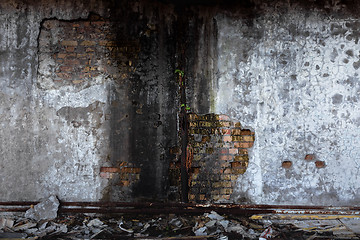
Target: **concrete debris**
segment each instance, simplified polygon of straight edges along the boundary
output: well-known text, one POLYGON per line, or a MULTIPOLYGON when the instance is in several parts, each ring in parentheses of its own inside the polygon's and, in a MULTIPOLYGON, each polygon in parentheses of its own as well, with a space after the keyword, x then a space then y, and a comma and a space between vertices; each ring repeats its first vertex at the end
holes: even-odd
MULTIPOLYGON (((103 216, 85 215, 80 214, 74 215, 60 215, 52 220, 41 220, 37 221, 19 216, 8 216, 0 217, 0 223, 2 227, 0 230, 0 238, 33 239, 118 239, 156 240, 185 239, 224 240, 253 239, 265 240, 270 239, 278 240, 297 239, 301 240, 314 239, 345 239, 341 233, 344 232, 344 224, 329 228, 329 226, 333 226, 335 223, 328 220, 323 222, 319 221, 310 220, 306 223, 302 224, 302 228, 296 227, 301 225, 299 221, 294 221, 290 224, 283 221, 266 221, 254 220, 248 217, 227 215, 221 215, 215 212, 211 212, 197 216, 191 215, 177 215, 173 214, 151 215, 120 215, 112 218, 103 216), (311 227, 312 224, 317 227, 311 227)), ((354 229, 358 229, 360 225, 360 219, 343 220, 354 229)), ((355 233, 346 235, 347 239, 360 239, 355 233)))
POLYGON ((27 218, 33 219, 37 221, 42 220, 51 220, 56 218, 59 205, 60 205, 59 201, 56 196, 53 196, 53 195, 26 211, 25 216, 27 218))
POLYGON ((232 235, 237 235, 242 238, 253 239, 257 239, 260 234, 253 231, 249 232, 248 233, 247 229, 238 222, 234 220, 226 220, 224 217, 213 211, 209 214, 203 214, 204 218, 197 222, 193 229, 195 236, 221 235, 220 234, 228 233, 232 235))
POLYGON ((223 217, 214 211, 210 211, 212 212, 210 214, 206 214, 207 217, 213 220, 222 220, 225 218, 223 217))
POLYGON ((8 228, 12 228, 14 224, 14 220, 5 218, 0 218, 0 229, 8 228))
POLYGON ((28 222, 23 224, 18 224, 14 226, 13 230, 16 231, 20 231, 29 229, 37 225, 36 223, 32 222, 28 222))
POLYGON ((100 227, 104 226, 104 223, 100 220, 97 218, 95 219, 94 219, 90 221, 89 222, 87 225, 89 227, 100 227))

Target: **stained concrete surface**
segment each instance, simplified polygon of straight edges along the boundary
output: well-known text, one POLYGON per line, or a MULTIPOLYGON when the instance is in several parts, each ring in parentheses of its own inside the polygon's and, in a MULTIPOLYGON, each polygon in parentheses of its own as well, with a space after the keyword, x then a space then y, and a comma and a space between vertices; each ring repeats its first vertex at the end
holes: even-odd
POLYGON ((249 155, 249 165, 245 174, 238 178, 231 201, 260 204, 357 205, 360 196, 358 148, 359 142, 359 52, 357 48, 359 37, 358 1, 246 1, 241 3, 212 1, 195 3, 171 1, 147 2, 143 1, 123 2, 113 5, 111 1, 8 1, 0 2, 0 99, 1 138, 0 151, 2 158, 0 165, 1 200, 36 200, 54 193, 62 200, 132 200, 141 198, 166 199, 169 192, 168 179, 168 165, 177 158, 168 152, 178 144, 177 123, 178 101, 174 70, 179 67, 186 72, 188 103, 193 112, 225 114, 255 132, 256 142, 249 155), (42 22, 51 19, 59 21, 80 21, 88 18, 92 13, 120 22, 118 40, 128 37, 140 40, 141 49, 135 72, 122 80, 102 77, 84 88, 72 85, 52 87, 42 77, 47 67, 40 64, 38 41, 42 22), (124 160, 141 168, 140 181, 128 188, 120 187, 116 179, 101 179, 100 166, 118 167, 124 160), (283 161, 292 161, 291 168, 281 168, 283 161), (307 154, 314 154, 315 160, 304 160, 307 154), (315 161, 323 161, 325 165, 318 165, 315 161))

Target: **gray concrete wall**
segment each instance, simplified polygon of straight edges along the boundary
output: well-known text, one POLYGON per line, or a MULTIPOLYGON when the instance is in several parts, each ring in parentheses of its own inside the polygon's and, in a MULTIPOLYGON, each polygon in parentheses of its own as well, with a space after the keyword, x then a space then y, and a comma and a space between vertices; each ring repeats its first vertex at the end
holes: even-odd
POLYGON ((261 10, 257 16, 249 19, 232 18, 226 14, 217 14, 215 18, 218 26, 218 41, 217 45, 218 55, 215 103, 213 107, 214 112, 227 114, 255 131, 256 138, 255 145, 251 150, 248 171, 238 178, 237 191, 234 197, 246 202, 269 204, 307 204, 330 205, 348 205, 357 204, 360 194, 359 163, 359 144, 360 138, 359 121, 360 117, 359 106, 359 29, 359 17, 347 11, 347 6, 338 1, 323 4, 324 8, 314 8, 310 11, 302 4, 281 2, 257 5, 261 10), (289 168, 281 167, 283 161, 291 161, 293 165, 289 168), (313 160, 305 160, 306 154, 314 154, 313 160))
POLYGON ((356 204, 360 197, 358 146, 360 141, 358 104, 360 53, 358 49, 360 18, 357 14, 358 5, 355 0, 344 4, 340 1, 247 1, 240 4, 229 1, 199 1, 194 4, 171 1, 153 2, 126 2, 112 5, 110 1, 8 1, 0 2, 0 110, 1 114, 0 143, 0 200, 36 200, 54 193, 62 200, 132 200, 140 198, 166 199, 169 192, 168 175, 169 163, 178 160, 169 150, 178 145, 177 126, 178 96, 174 70, 180 68, 186 71, 188 102, 192 112, 225 114, 255 132, 255 146, 250 150, 248 170, 238 178, 231 200, 236 203, 341 205, 356 204), (88 85, 55 84, 51 76, 51 59, 41 54, 39 39, 42 23, 47 20, 76 21, 86 20, 91 12, 118 23, 117 38, 122 41, 127 37, 139 42, 140 50, 133 73, 122 78, 102 75, 88 85), (121 168, 123 161, 141 169, 135 184, 127 187, 119 185, 120 174, 107 178, 100 177, 101 167, 121 168), (282 166, 283 161, 291 161, 292 165, 289 169, 282 166), (314 154, 314 160, 304 160, 307 154, 314 154))
MULTIPOLYGON (((169 62, 173 59, 174 44, 169 43, 169 47, 164 46, 166 36, 171 30, 161 29, 154 34, 149 30, 149 25, 154 32, 153 25, 166 25, 163 20, 166 13, 155 4, 147 7, 136 2, 130 5, 126 2, 113 4, 109 1, 21 1, 2 1, 0 6, 1 78, 1 143, 0 200, 35 200, 54 194, 64 201, 129 200, 139 197, 166 199, 167 185, 167 170, 169 163, 169 148, 177 145, 176 114, 176 81, 172 81, 174 68, 169 62), (127 51, 128 42, 141 42, 140 52, 136 57, 137 72, 130 74, 123 69, 123 65, 130 65, 132 58, 125 56, 121 59, 111 59, 116 75, 101 74, 85 83, 77 80, 65 82, 53 77, 58 66, 54 58, 59 52, 57 44, 69 37, 68 33, 56 34, 57 25, 61 23, 72 23, 76 24, 89 18, 92 13, 110 20, 114 26, 112 31, 116 42, 127 51), (122 186, 118 175, 104 178, 100 176, 101 167, 110 167, 119 168, 123 162, 142 169, 132 187, 122 186)), ((104 60, 103 55, 98 54, 99 61, 104 60)))

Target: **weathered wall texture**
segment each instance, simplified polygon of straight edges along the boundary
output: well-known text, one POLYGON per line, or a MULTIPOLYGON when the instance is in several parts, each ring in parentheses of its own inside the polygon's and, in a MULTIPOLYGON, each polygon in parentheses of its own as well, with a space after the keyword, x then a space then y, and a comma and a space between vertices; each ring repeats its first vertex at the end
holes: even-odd
POLYGON ((332 204, 337 205, 356 204, 360 198, 359 151, 360 132, 359 127, 359 68, 360 64, 359 37, 359 16, 346 12, 347 6, 338 1, 333 1, 321 9, 306 10, 303 5, 283 3, 258 6, 263 9, 259 15, 250 19, 231 18, 224 14, 219 14, 215 17, 219 31, 218 36, 218 76, 216 80, 218 84, 214 111, 229 115, 255 131, 256 137, 255 145, 249 154, 250 158, 247 172, 237 179, 237 193, 233 197, 245 199, 249 202, 276 204, 332 204), (308 154, 314 155, 305 159, 308 154))
POLYGON ((178 85, 174 71, 178 68, 185 71, 188 102, 193 116, 190 143, 196 152, 194 156, 190 193, 190 199, 200 201, 229 201, 238 203, 342 205, 355 204, 360 200, 359 170, 360 114, 358 103, 360 62, 359 39, 360 15, 356 11, 360 6, 356 1, 252 1, 165 1, 9 1, 0 2, 0 119, 1 125, 0 200, 36 200, 54 193, 62 200, 109 200, 166 199, 177 200, 179 190, 176 169, 179 164, 178 113, 180 108, 178 85), (243 129, 247 129, 249 138, 255 136, 254 145, 236 147, 234 143, 241 142, 243 129), (194 132, 219 128, 240 131, 240 134, 224 133, 199 134, 194 132), (229 126, 212 125, 214 121, 205 116, 228 116, 229 126), (217 174, 225 173, 212 188, 202 189, 201 185, 217 174), (241 128, 230 125, 239 121, 241 128), (226 173, 226 168, 240 170, 226 173), (238 157, 240 148, 243 159, 238 157))
POLYGON ((176 93, 177 87, 173 74, 175 66, 169 62, 174 60, 175 44, 166 36, 173 32, 166 28, 167 23, 171 24, 171 12, 166 23, 166 7, 160 8, 156 3, 147 7, 136 2, 129 5, 126 1, 115 4, 110 1, 27 1, 2 1, 0 6, 1 78, 1 145, 0 150, 2 158, 0 175, 1 183, 0 200, 36 200, 54 193, 64 201, 87 200, 129 200, 141 197, 162 199, 167 197, 167 170, 170 159, 169 148, 177 145, 176 115, 177 109, 176 93), (121 169, 121 177, 117 171, 113 174, 106 169, 121 169))

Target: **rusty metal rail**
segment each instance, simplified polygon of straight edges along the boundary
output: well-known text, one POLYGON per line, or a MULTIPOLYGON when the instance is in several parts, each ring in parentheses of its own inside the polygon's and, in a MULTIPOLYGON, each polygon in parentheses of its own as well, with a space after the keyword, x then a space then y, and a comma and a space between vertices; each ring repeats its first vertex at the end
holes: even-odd
MULTIPOLYGON (((215 211, 222 214, 229 214, 249 216, 256 214, 308 214, 331 215, 360 215, 360 207, 355 206, 343 207, 322 206, 286 205, 250 205, 228 204, 205 204, 183 203, 168 203, 134 202, 61 202, 59 211, 63 213, 95 213, 110 214, 114 213, 133 214, 160 214, 164 213, 189 214, 201 214, 206 212, 215 211)), ((38 202, 27 201, 29 202, 0 202, 0 212, 24 212, 32 206, 30 205, 36 205, 38 202)))

